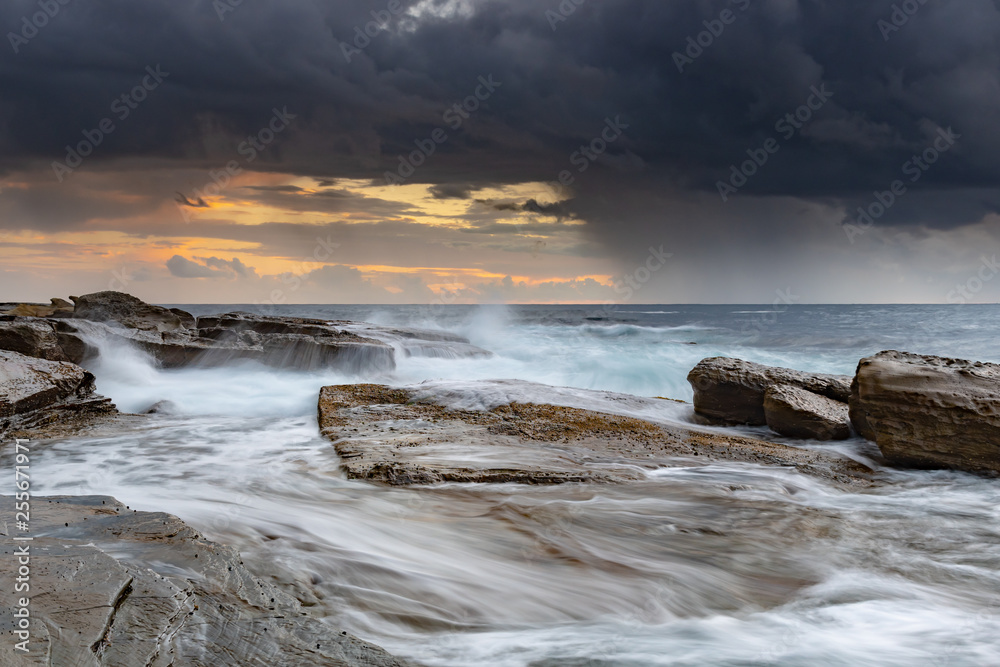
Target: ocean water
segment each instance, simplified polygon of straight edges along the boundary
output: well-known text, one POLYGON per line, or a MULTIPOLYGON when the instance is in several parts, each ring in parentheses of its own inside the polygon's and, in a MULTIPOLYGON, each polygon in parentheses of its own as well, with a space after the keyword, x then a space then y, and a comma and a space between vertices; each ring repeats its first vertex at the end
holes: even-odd
MULTIPOLYGON (((690 405, 621 396, 691 398, 685 375, 702 357, 724 355, 815 371, 851 374, 861 357, 888 348, 1000 362, 1000 306, 623 306, 612 307, 546 306, 279 306, 265 312, 451 331, 494 353, 488 358, 422 352, 403 337, 395 341, 398 369, 392 374, 297 373, 251 366, 163 371, 137 351, 106 346, 91 364, 101 390, 124 410, 139 411, 163 399, 177 406, 130 434, 61 440, 36 447, 32 481, 38 494, 112 494, 133 508, 173 512, 212 538, 239 547, 249 568, 292 587, 314 613, 403 657, 439 666, 565 667, 739 665, 1000 665, 1000 483, 956 472, 886 471, 890 483, 864 492, 845 491, 792 470, 743 464, 663 468, 639 483, 619 486, 446 485, 397 490, 344 479, 334 449, 318 435, 314 407, 322 385, 363 380, 413 386, 451 406, 486 407, 517 398, 635 414, 667 423, 690 420, 690 405)), ((262 309, 258 306, 180 306, 196 314, 262 309)), ((871 452, 868 444, 848 441, 842 450, 863 459, 871 452)))

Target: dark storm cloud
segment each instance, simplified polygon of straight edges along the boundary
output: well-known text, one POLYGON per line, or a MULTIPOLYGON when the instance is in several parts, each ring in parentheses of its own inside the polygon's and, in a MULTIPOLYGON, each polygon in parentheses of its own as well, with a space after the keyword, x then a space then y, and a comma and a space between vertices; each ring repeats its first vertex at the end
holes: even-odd
MULTIPOLYGON (((897 0, 747 0, 726 1, 587 0, 566 16, 557 0, 430 0, 403 2, 411 14, 396 16, 347 59, 343 49, 386 3, 356 0, 243 3, 221 18, 209 0, 94 1, 68 4, 15 53, 8 43, 0 61, 0 165, 8 169, 46 168, 108 117, 115 126, 78 168, 83 171, 122 157, 168 159, 183 167, 217 168, 234 159, 247 169, 381 180, 440 127, 448 135, 407 181, 431 183, 437 198, 469 198, 477 186, 534 180, 556 181, 565 169, 572 173, 575 199, 564 205, 612 247, 641 246, 651 234, 669 226, 683 236, 690 221, 664 217, 672 196, 706 201, 704 214, 728 219, 755 197, 794 197, 843 205, 849 213, 900 177, 901 165, 926 149, 939 129, 952 128, 962 139, 925 172, 884 222, 954 227, 998 210, 1000 169, 1000 11, 992 0, 923 4, 899 29, 885 32, 897 0), (778 148, 723 208, 717 185, 771 140, 778 148), (264 131, 276 108, 295 115, 286 129, 248 161, 240 143, 264 131), (126 115, 117 101, 142 83, 149 65, 170 74, 126 115), (625 124, 624 135, 596 150, 609 122, 625 124), (500 82, 487 99, 476 98, 481 76, 500 82), (825 85, 824 101, 799 122, 816 89, 825 85), (678 51, 691 59, 678 72, 678 51), (717 23, 725 9, 733 13, 728 24, 717 23), (594 147, 593 161, 580 148, 594 147)), ((258 189, 262 201, 299 210, 337 211, 338 207, 288 189, 258 189)), ((22 17, 38 9, 34 2, 6 2, 0 10, 0 27, 18 32, 22 17)), ((39 200, 38 226, 58 227, 66 213, 61 206, 39 200)), ((765 212, 741 220, 766 234, 772 229, 765 212)), ((403 216, 400 206, 387 204, 374 215, 403 216)))
POLYGON ((430 188, 430 194, 438 199, 469 199, 476 186, 466 183, 441 183, 435 185, 430 188))

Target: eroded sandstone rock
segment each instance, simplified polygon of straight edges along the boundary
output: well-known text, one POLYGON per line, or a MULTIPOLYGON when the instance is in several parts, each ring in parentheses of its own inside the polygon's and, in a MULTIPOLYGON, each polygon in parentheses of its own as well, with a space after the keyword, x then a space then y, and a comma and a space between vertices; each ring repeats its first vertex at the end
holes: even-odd
POLYGON ((0 437, 10 431, 25 432, 48 424, 59 423, 69 427, 88 424, 96 417, 109 415, 117 412, 110 400, 96 393, 94 375, 71 363, 44 360, 8 351, 0 351, 0 437))
POLYGON ((642 470, 675 465, 695 465, 717 461, 736 461, 793 466, 807 473, 848 484, 869 484, 868 470, 854 462, 835 456, 737 436, 728 436, 644 421, 632 417, 559 406, 513 402, 487 410, 450 410, 427 401, 416 402, 414 390, 392 388, 381 385, 360 384, 324 387, 319 396, 319 422, 322 433, 332 440, 348 476, 394 485, 413 485, 446 482, 509 482, 539 484, 574 482, 625 482, 643 479, 642 470))
POLYGON ((151 331, 172 331, 185 328, 182 318, 188 320, 194 320, 190 314, 180 311, 180 315, 166 308, 146 303, 136 297, 122 292, 105 291, 71 298, 75 304, 74 317, 95 322, 116 322, 128 328, 151 331))
POLYGON ((853 404, 856 420, 864 418, 879 448, 890 463, 927 468, 951 468, 976 472, 1000 473, 1000 365, 890 351, 860 360, 857 373, 856 396, 853 404))
POLYGON ((62 321, 54 320, 7 316, 0 316, 0 350, 7 350, 42 359, 80 363, 86 355, 86 346, 81 339, 68 331, 62 321))
POLYGON ((713 423, 763 425, 767 423, 764 405, 765 394, 768 388, 779 385, 790 385, 847 404, 850 396, 851 377, 846 376, 819 374, 767 366, 734 358, 715 357, 702 360, 687 376, 694 391, 694 406, 696 414, 713 423))
POLYGON ((848 405, 791 385, 775 385, 766 390, 764 402, 764 410, 768 427, 777 433, 790 437, 823 440, 844 440, 851 436, 848 405))

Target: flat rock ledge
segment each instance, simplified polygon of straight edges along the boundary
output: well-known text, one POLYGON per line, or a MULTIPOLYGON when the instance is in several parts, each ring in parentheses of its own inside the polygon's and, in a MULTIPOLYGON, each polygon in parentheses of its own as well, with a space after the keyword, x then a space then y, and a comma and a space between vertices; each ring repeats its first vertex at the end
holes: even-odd
POLYGON ((800 449, 752 439, 657 424, 630 417, 559 406, 513 402, 487 411, 450 410, 435 404, 415 401, 411 390, 370 384, 327 386, 319 394, 319 423, 322 434, 332 440, 348 477, 399 486, 455 482, 550 484, 573 482, 623 483, 645 479, 645 471, 668 466, 708 464, 723 460, 789 467, 848 486, 869 486, 875 481, 869 468, 831 453, 800 449))
MULTIPOLYGON (((406 667, 411 665, 364 641, 307 614, 297 599, 246 569, 235 549, 208 541, 176 517, 162 513, 132 511, 111 497, 34 497, 31 505, 31 542, 15 542, 14 536, 24 536, 12 523, 0 522, 0 570, 7 585, 0 587, 0 634, 6 639, 1 663, 6 667, 180 667, 255 666, 406 667), (30 597, 30 637, 28 654, 13 649, 17 641, 14 611, 22 594, 30 597), (14 593, 18 564, 14 549, 29 546, 30 592, 14 593)), ((14 499, 0 496, 0 517, 14 517, 14 499)))

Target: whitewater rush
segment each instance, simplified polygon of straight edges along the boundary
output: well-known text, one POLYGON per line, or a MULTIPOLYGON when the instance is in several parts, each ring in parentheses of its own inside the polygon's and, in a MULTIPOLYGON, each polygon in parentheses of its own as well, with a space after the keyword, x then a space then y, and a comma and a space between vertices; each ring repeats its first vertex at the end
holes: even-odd
MULTIPOLYGON (((30 517, 30 451, 26 440, 15 439, 15 525, 18 533, 28 533, 30 517)), ((18 543, 12 555, 17 561, 17 575, 14 588, 15 594, 28 594, 30 587, 30 546, 31 536, 14 535, 13 540, 18 543)), ((30 597, 19 597, 15 596, 15 606, 13 611, 14 625, 14 633, 19 641, 15 643, 15 651, 28 652, 28 644, 30 640, 30 597)))

